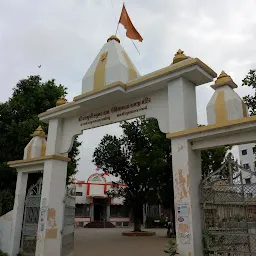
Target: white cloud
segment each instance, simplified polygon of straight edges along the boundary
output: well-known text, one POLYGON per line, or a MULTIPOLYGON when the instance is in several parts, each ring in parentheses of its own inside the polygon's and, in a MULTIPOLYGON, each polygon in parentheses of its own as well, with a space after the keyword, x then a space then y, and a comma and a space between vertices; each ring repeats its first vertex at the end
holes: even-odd
MULTIPOLYGON (((83 75, 106 40, 115 31, 122 4, 122 0, 46 0, 42 1, 28 0, 1 0, 0 5, 0 68, 1 88, 0 101, 5 101, 11 96, 12 90, 18 80, 32 74, 40 74, 44 79, 55 78, 57 82, 68 86, 69 100, 81 93, 81 83, 83 75), (41 69, 36 68, 39 64, 43 65, 41 69), (114 13, 112 8, 111 1, 114 7, 114 13)), ((243 78, 250 69, 256 66, 256 53, 255 49, 256 33, 256 18, 255 14, 256 4, 254 0, 241 1, 237 0, 216 1, 193 0, 157 0, 150 0, 144 1, 130 0, 126 5, 135 26, 144 38, 143 43, 135 43, 141 52, 140 56, 129 39, 125 37, 124 28, 120 26, 118 34, 124 47, 141 73, 145 74, 170 64, 175 53, 179 48, 183 49, 188 56, 198 57, 219 73, 222 69, 231 74, 236 83, 240 85, 243 78)), ((85 132, 82 136, 84 143, 81 153, 80 171, 79 178, 85 179, 87 175, 94 168, 91 162, 91 156, 94 148, 106 132, 121 134, 117 124, 85 132)), ((206 123, 206 116, 205 107, 213 92, 209 85, 197 87, 197 95, 199 119, 199 123, 206 123)), ((251 92, 248 88, 241 87, 236 91, 242 96, 251 92)))

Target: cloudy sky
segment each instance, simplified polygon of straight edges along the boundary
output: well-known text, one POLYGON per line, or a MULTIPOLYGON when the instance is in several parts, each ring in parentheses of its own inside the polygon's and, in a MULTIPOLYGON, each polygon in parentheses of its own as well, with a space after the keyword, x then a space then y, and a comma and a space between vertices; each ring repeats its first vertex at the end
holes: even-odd
MULTIPOLYGON (((97 54, 110 35, 114 34, 122 5, 122 0, 0 0, 0 86, 1 90, 0 102, 6 101, 12 94, 12 89, 18 80, 33 74, 40 74, 44 80, 54 78, 60 83, 68 87, 68 100, 81 93, 82 83, 82 78, 97 54), (37 65, 43 65, 39 70, 37 65)), ((189 56, 199 58, 210 66, 218 73, 223 70, 230 74, 236 83, 240 86, 242 80, 250 68, 256 68, 256 53, 255 49, 256 35, 256 0, 250 0, 221 0, 208 1, 202 0, 126 0, 126 6, 129 14, 135 26, 144 38, 143 44, 135 42, 140 51, 139 55, 130 40, 126 38, 124 29, 120 27, 118 34, 123 46, 142 75, 166 66, 170 64, 176 51, 180 48, 189 56)), ((81 151, 78 179, 83 180, 91 173, 96 169, 91 162, 94 149, 106 133, 120 135, 121 132, 117 124, 105 127, 87 131, 79 138, 84 142, 81 151)), ((206 123, 206 113, 205 108, 213 92, 208 84, 197 88, 197 95, 199 123, 206 123)), ((242 96, 251 93, 248 89, 241 87, 236 90, 242 96)))

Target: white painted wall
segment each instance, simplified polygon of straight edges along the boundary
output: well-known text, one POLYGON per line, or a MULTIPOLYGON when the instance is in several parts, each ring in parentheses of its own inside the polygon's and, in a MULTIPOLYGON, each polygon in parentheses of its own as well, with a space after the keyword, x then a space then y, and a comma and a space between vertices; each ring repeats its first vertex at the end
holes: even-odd
MULTIPOLYGON (((107 197, 105 193, 104 195, 104 184, 100 185, 102 184, 78 184, 80 183, 76 184, 76 192, 80 192, 83 194, 81 195, 76 195, 76 204, 88 204, 92 203, 92 197, 90 196, 96 196, 107 197), (87 187, 90 185, 90 194, 88 198, 87 196, 87 187)), ((123 204, 123 198, 112 198, 111 200, 111 204, 123 204)), ((112 190, 112 186, 111 184, 107 184, 106 191, 111 190, 112 190)))
MULTIPOLYGON (((239 160, 238 160, 241 165, 249 164, 250 167, 252 171, 255 171, 254 163, 255 159, 255 155, 253 152, 253 148, 255 147, 255 143, 252 143, 248 144, 243 144, 238 146, 239 156, 239 160), (247 150, 246 154, 244 156, 242 153, 243 150, 247 150)), ((245 184, 245 179, 249 178, 251 179, 251 183, 256 183, 256 176, 246 172, 243 172, 242 176, 245 184)))
POLYGON ((76 192, 81 192, 82 194, 82 196, 76 196, 76 204, 90 203, 91 202, 91 198, 87 198, 87 184, 76 184, 76 192))
POLYGON ((255 156, 253 152, 253 147, 255 147, 255 144, 253 143, 249 143, 251 144, 246 144, 240 145, 238 146, 239 152, 239 162, 243 165, 247 163, 248 163, 252 171, 254 171, 255 168, 254 167, 255 156), (247 154, 245 155, 242 154, 242 152, 243 150, 247 150, 247 154))
POLYGON ((106 196, 104 193, 104 185, 99 185, 97 184, 93 185, 95 184, 90 184, 90 195, 95 196, 102 196, 102 197, 106 196))
POLYGON ((13 211, 11 211, 6 214, 0 217, 0 249, 4 252, 9 254, 11 237, 12 227, 12 223, 13 211))
MULTIPOLYGON (((196 99, 196 95, 195 86, 190 82, 182 78, 179 78, 170 82, 168 87, 169 119, 171 122, 169 125, 169 132, 173 132, 180 131, 187 127, 191 128, 197 127, 197 120, 196 99)), ((166 119, 166 116, 163 117, 166 119)))

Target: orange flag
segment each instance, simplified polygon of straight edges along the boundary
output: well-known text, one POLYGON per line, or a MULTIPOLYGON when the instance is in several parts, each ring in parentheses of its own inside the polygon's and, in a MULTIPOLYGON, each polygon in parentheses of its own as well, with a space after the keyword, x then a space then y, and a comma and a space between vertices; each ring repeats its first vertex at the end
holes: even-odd
POLYGON ((127 31, 126 34, 127 37, 131 39, 138 40, 141 42, 143 41, 143 39, 136 29, 133 25, 131 21, 129 16, 125 7, 125 5, 123 5, 122 11, 120 16, 119 23, 122 24, 127 31))

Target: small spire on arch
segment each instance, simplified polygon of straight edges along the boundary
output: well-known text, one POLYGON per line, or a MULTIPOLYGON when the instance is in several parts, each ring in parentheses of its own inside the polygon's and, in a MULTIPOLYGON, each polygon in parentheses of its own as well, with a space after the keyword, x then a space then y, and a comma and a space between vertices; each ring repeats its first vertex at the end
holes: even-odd
POLYGON ((56 106, 59 106, 67 103, 67 99, 63 96, 59 97, 56 103, 56 106))
POLYGON ((222 71, 215 82, 211 87, 214 89, 215 89, 222 86, 227 85, 229 85, 232 89, 237 88, 237 86, 234 82, 230 75, 229 75, 224 71, 222 69, 222 71))
POLYGON ((182 61, 189 58, 189 57, 184 54, 184 50, 183 52, 180 48, 175 55, 173 59, 173 64, 177 63, 178 62, 182 61))
POLYGON ((46 135, 44 131, 40 125, 34 132, 34 133, 30 135, 33 137, 38 136, 42 137, 46 137, 46 135))

